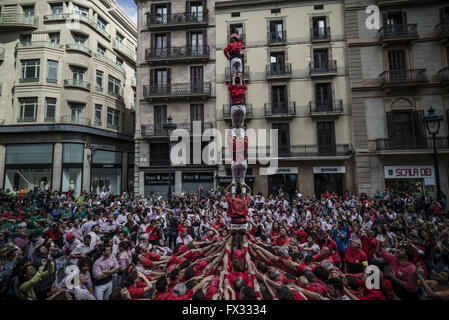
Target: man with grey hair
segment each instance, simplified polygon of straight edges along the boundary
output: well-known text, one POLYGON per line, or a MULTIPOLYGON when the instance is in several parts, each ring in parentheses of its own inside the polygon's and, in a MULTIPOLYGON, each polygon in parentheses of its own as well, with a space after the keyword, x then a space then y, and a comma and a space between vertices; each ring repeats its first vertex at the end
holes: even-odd
POLYGON ((354 274, 363 272, 364 268, 364 265, 367 265, 368 259, 366 253, 361 249, 362 243, 360 239, 353 239, 350 244, 346 251, 345 256, 344 263, 345 269, 345 273, 350 273, 354 274))

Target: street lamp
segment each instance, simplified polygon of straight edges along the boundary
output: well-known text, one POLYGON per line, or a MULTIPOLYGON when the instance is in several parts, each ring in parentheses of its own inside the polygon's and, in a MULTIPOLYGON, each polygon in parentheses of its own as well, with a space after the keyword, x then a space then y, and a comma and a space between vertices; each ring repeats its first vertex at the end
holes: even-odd
POLYGON ((163 124, 163 129, 165 129, 167 131, 168 135, 169 155, 169 182, 168 195, 168 199, 171 199, 171 178, 172 174, 171 169, 171 142, 170 138, 171 132, 177 128, 177 126, 176 124, 172 122, 172 118, 169 114, 169 116, 166 123, 163 124))
POLYGON ((439 132, 440 126, 443 120, 442 116, 435 115, 435 110, 431 105, 428 111, 428 115, 423 120, 424 123, 428 132, 432 137, 434 155, 435 171, 435 175, 437 191, 437 201, 441 200, 441 192, 439 172, 438 158, 436 140, 436 136, 439 132))

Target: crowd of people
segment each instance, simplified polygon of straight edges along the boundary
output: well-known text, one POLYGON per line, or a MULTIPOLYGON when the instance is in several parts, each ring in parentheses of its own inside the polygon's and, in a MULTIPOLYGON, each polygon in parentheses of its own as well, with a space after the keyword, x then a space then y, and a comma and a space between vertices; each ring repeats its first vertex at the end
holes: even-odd
POLYGON ((99 194, 84 192, 80 194, 33 190, 19 193, 0 189, 0 300, 9 300, 236 300, 449 300, 449 259, 448 244, 449 222, 444 202, 433 201, 428 195, 401 195, 388 192, 371 196, 329 193, 308 197, 296 192, 295 197, 289 199, 283 193, 266 196, 253 194, 246 184, 246 193, 230 193, 228 189, 198 190, 165 197, 161 194, 116 196, 106 190, 99 194), (238 222, 245 222, 243 229, 234 227, 238 222))

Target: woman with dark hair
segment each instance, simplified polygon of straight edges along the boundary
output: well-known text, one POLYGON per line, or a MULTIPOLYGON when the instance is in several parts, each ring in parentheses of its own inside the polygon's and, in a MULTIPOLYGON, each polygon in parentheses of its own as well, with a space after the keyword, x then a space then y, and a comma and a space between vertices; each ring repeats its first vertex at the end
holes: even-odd
POLYGON ((150 298, 153 293, 153 286, 150 282, 145 275, 138 271, 134 271, 129 273, 126 279, 123 284, 123 287, 126 287, 132 300, 137 300, 145 298, 150 298))

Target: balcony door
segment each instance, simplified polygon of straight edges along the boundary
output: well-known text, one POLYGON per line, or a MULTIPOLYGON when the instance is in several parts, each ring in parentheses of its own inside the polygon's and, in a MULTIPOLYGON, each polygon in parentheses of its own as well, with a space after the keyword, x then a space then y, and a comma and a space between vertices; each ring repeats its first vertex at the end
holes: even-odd
POLYGON ((152 5, 154 6, 154 10, 153 11, 153 7, 151 11, 153 14, 155 11, 156 15, 155 22, 161 24, 166 24, 168 20, 169 10, 169 8, 170 4, 165 4, 163 5, 152 5))
POLYGON ((287 123, 273 123, 272 128, 272 129, 277 130, 278 130, 278 156, 283 157, 288 157, 290 153, 289 124, 287 123))
POLYGON ((155 135, 161 135, 164 133, 163 130, 163 125, 167 120, 167 106, 165 105, 155 105, 154 108, 154 127, 155 135))
POLYGON ((317 18, 313 18, 312 26, 313 30, 313 38, 316 39, 322 39, 326 38, 327 34, 326 25, 327 27, 326 21, 326 17, 315 17, 317 18))
POLYGON ((203 50, 205 43, 205 32, 191 32, 190 35, 190 43, 191 51, 193 56, 199 56, 203 55, 203 50))
POLYGON ((73 85, 83 85, 84 81, 84 79, 85 69, 79 68, 71 68, 72 73, 73 85))
POLYGON ((335 130, 334 122, 317 122, 317 134, 318 148, 318 152, 320 156, 332 156, 336 154, 335 130))
POLYGON ((328 49, 314 49, 313 52, 313 65, 314 69, 318 69, 318 70, 323 72, 328 70, 329 64, 329 54, 328 49))
POLYGON ((287 87, 285 86, 273 86, 272 89, 272 114, 286 114, 288 113, 287 92, 287 87))
POLYGON ((332 84, 330 83, 317 83, 316 82, 315 87, 316 110, 318 112, 332 111, 332 84))
POLYGON ((284 41, 283 36, 284 30, 283 25, 283 21, 271 21, 270 24, 270 41, 273 42, 280 42, 284 41))
POLYGON ((389 50, 388 52, 389 66, 390 74, 389 72, 390 79, 388 80, 392 81, 396 81, 405 82, 407 79, 407 73, 406 68, 407 70, 406 61, 405 50, 389 50))
POLYGON ((404 11, 396 11, 394 12, 390 12, 384 13, 383 20, 384 18, 384 26, 388 26, 388 29, 392 31, 397 30, 399 27, 407 24, 406 12, 404 11))
POLYGON ((70 111, 71 122, 74 123, 81 123, 82 121, 83 110, 85 105, 83 104, 73 103, 69 105, 70 111))
POLYGON ((191 67, 190 71, 191 77, 191 89, 192 93, 202 93, 203 91, 204 84, 203 83, 203 67, 191 67))
POLYGON ((386 113, 387 121, 388 135, 391 140, 392 145, 391 148, 396 149, 394 148, 405 149, 403 148, 412 149, 421 147, 427 144, 425 137, 425 129, 422 120, 424 116, 424 111, 394 111, 386 113))
POLYGON ((150 82, 151 92, 154 93, 162 94, 166 93, 170 93, 171 84, 170 82, 170 78, 171 70, 169 69, 151 69, 150 72, 150 82))
POLYGON ((271 70, 272 74, 284 74, 285 72, 285 52, 271 52, 270 55, 270 60, 271 70))
POLYGON ((168 48, 170 47, 169 36, 169 34, 156 34, 154 38, 154 45, 155 53, 157 57, 164 57, 168 56, 168 52, 169 52, 168 48))
POLYGON ((201 131, 203 131, 204 117, 204 105, 202 104, 191 104, 190 107, 190 115, 191 127, 193 131, 193 122, 196 121, 200 121, 202 126, 201 131))
POLYGON ((186 3, 187 9, 186 11, 190 13, 190 19, 194 21, 202 22, 203 20, 203 3, 200 1, 192 1, 194 2, 187 1, 186 3))

